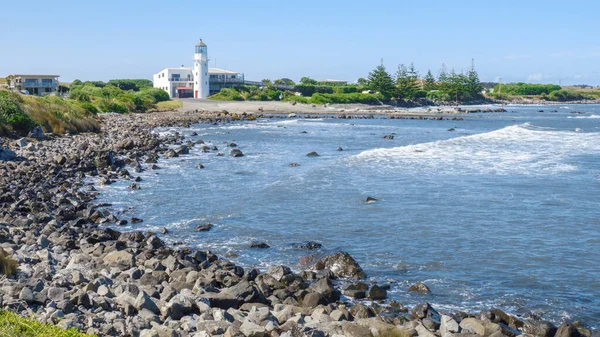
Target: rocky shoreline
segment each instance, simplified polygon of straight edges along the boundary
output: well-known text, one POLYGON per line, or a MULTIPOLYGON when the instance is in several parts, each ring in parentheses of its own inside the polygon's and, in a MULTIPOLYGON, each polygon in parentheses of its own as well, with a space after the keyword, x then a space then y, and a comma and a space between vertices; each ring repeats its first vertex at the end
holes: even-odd
MULTIPOLYGON (((87 177, 95 177, 98 184, 109 184, 118 179, 129 179, 134 190, 139 179, 134 173, 157 168, 158 157, 174 157, 188 153, 190 147, 203 145, 186 141, 181 135, 160 136, 152 132, 154 127, 174 126, 185 127, 198 122, 210 123, 231 122, 232 115, 199 111, 162 113, 102 116, 102 133, 69 136, 45 135, 38 131, 27 139, 1 139, 0 147, 0 247, 20 265, 17 274, 9 277, 0 276, 0 307, 66 328, 73 327, 100 336, 170 337, 177 336, 344 336, 494 337, 513 336, 573 337, 598 335, 576 323, 563 323, 559 327, 530 315, 516 317, 497 309, 485 310, 475 314, 439 312, 426 302, 409 309, 399 303, 386 301, 388 285, 367 283, 360 265, 347 253, 339 252, 316 262, 311 269, 296 274, 287 266, 272 266, 263 272, 256 269, 245 269, 210 252, 165 245, 156 233, 116 231, 114 225, 122 221, 107 211, 105 206, 94 202, 97 191, 85 181, 87 177), (340 280, 344 280, 345 288, 339 289, 340 280), (349 302, 348 298, 369 300, 349 302)), ((424 284, 415 284, 411 290, 425 292, 430 291, 424 284)), ((233 149, 231 155, 241 155, 233 149)))

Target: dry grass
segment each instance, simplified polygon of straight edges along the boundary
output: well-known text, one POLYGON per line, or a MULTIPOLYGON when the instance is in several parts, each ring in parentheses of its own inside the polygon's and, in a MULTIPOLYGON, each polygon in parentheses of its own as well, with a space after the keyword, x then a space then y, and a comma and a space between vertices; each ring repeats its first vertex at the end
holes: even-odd
POLYGON ((27 318, 23 318, 11 312, 5 311, 0 311, 0 337, 94 337, 74 329, 64 330, 55 326, 41 323, 33 319, 27 318))
POLYGON ((23 96, 24 103, 22 107, 24 112, 32 119, 36 122, 42 125, 46 132, 63 133, 98 132, 100 129, 100 124, 96 117, 92 115, 82 108, 77 101, 64 99, 57 97, 43 97, 23 96))
POLYGON ((600 88, 584 88, 573 86, 563 86, 563 89, 582 94, 593 98, 598 99, 600 98, 600 88))
POLYGON ((174 100, 172 101, 165 101, 155 104, 156 108, 155 109, 151 109, 150 112, 157 111, 172 111, 177 109, 183 107, 183 105, 181 101, 174 100))
POLYGON ((407 330, 401 329, 395 328, 397 329, 392 329, 379 331, 378 337, 411 337, 411 335, 407 330))
POLYGON ((1 274, 9 276, 15 275, 17 271, 18 263, 11 258, 10 257, 4 250, 0 248, 0 274, 1 274))

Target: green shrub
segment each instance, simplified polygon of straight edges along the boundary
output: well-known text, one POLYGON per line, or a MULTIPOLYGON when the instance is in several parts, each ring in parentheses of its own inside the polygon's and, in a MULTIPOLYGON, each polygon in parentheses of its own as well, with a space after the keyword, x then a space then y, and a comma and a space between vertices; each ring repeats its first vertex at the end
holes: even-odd
POLYGON ((73 328, 66 330, 59 328, 61 327, 41 323, 31 318, 24 318, 14 313, 7 311, 0 311, 0 336, 5 337, 93 337, 96 335, 88 335, 73 328))
POLYGON ((335 93, 357 93, 358 91, 358 87, 356 86, 344 85, 340 85, 338 86, 333 86, 333 89, 335 93))
POLYGON ((24 134, 32 130, 36 123, 23 111, 21 106, 23 101, 18 94, 5 91, 0 91, 0 123, 9 126, 15 131, 24 134))
POLYGON ((561 90, 561 86, 550 84, 532 84, 519 82, 517 83, 499 84, 495 86, 494 91, 497 92, 501 92, 510 95, 536 95, 549 94, 554 91, 561 90))
POLYGON ((300 92, 304 97, 310 97, 315 93, 316 93, 316 85, 302 84, 300 85, 296 85, 294 89, 296 92, 300 92))
POLYGON ((170 100, 169 94, 165 91, 161 89, 157 88, 147 88, 142 90, 139 92, 150 97, 152 97, 153 101, 153 103, 156 103, 170 100))
POLYGON ((381 99, 382 99, 381 95, 367 94, 358 93, 338 94, 326 94, 314 93, 308 102, 315 104, 325 104, 329 103, 340 104, 349 104, 353 103, 372 104, 379 104, 381 99))
POLYGON ((77 101, 84 102, 90 102, 91 100, 91 98, 89 94, 80 88, 76 88, 78 89, 73 89, 70 93, 69 97, 72 99, 79 100, 77 101))
POLYGON ((95 115, 98 113, 98 109, 91 103, 89 102, 82 102, 81 105, 82 108, 86 110, 86 111, 95 115))
POLYGON ((240 101, 244 100, 243 98, 237 90, 230 88, 224 88, 220 90, 220 92, 209 97, 209 99, 213 100, 230 101, 240 101))
POLYGON ((569 101, 582 100, 587 98, 583 95, 579 93, 573 91, 565 90, 561 89, 561 90, 554 91, 548 94, 547 97, 545 94, 542 98, 552 101, 569 101))
POLYGON ((310 98, 305 97, 301 96, 296 96, 293 95, 285 97, 283 101, 286 102, 296 102, 304 104, 308 104, 310 99, 310 98))

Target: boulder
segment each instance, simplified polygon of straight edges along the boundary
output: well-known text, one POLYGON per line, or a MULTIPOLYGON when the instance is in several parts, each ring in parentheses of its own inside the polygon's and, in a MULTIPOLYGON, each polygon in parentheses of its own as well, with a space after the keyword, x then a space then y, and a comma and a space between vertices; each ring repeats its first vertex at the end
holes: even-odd
POLYGON ((195 232, 199 232, 210 231, 208 230, 212 229, 213 225, 209 223, 205 224, 203 224, 197 225, 195 229, 194 230, 195 232))
MULTIPOLYGON (((501 327, 497 324, 490 322, 484 321, 474 318, 466 318, 461 321, 459 325, 463 332, 473 332, 478 334, 483 337, 487 337, 497 332, 502 332, 501 327)), ((571 337, 576 337, 574 336, 568 336, 571 337)))
POLYGON ((250 248, 266 249, 271 247, 266 243, 262 242, 253 242, 249 244, 250 248))
POLYGON ((368 294, 369 299, 374 300, 383 300, 387 297, 387 293, 386 289, 381 287, 377 285, 374 285, 369 289, 368 294))
POLYGON ((442 337, 446 335, 448 333, 457 333, 461 330, 460 329, 458 322, 453 318, 447 315, 442 315, 441 317, 439 330, 442 337))
POLYGON ((311 157, 318 157, 319 155, 318 153, 313 151, 313 152, 308 153, 306 156, 311 157))
POLYGON ((564 323, 560 325, 555 334, 555 337, 581 337, 581 335, 578 329, 573 324, 569 323, 564 323))
POLYGON ((348 253, 344 252, 337 252, 337 253, 327 256, 322 259, 316 263, 313 269, 318 270, 322 270, 327 269, 331 270, 336 277, 342 278, 357 279, 361 279, 366 277, 366 275, 358 263, 348 253))
POLYGON ((310 291, 321 294, 328 302, 334 302, 340 299, 340 293, 333 285, 330 279, 326 278, 321 278, 316 282, 310 285, 309 288, 310 291))
POLYGON ((270 266, 265 273, 270 275, 278 281, 282 281, 281 280, 284 276, 292 273, 290 268, 286 266, 270 266))
POLYGON ((116 265, 120 265, 128 267, 132 267, 135 266, 134 256, 130 253, 126 251, 114 251, 109 253, 105 256, 103 260, 105 264, 116 265))
POLYGON ((524 322, 523 330, 525 333, 540 337, 554 337, 558 329, 555 325, 550 322, 546 321, 540 321, 532 320, 524 322))
POLYGON ((264 337, 268 336, 267 332, 266 332, 265 328, 261 327, 261 326, 246 320, 239 328, 240 332, 241 332, 247 337, 264 337))
POLYGON ((313 250, 318 249, 322 247, 322 244, 319 243, 314 241, 305 241, 305 242, 294 244, 295 248, 300 249, 313 250))
POLYGON ((242 151, 238 149, 232 149, 230 152, 230 156, 235 157, 243 157, 244 155, 242 151))
POLYGON ((409 291, 417 292, 422 293, 428 293, 432 291, 422 282, 417 282, 409 287, 408 290, 409 291))

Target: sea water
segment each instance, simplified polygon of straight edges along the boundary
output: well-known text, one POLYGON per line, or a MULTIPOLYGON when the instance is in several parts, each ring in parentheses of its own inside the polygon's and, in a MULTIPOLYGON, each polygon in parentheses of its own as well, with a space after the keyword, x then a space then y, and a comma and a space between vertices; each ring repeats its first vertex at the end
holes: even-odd
POLYGON ((153 231, 165 226, 170 232, 161 236, 165 241, 213 251, 245 267, 263 268, 279 263, 301 270, 311 258, 340 250, 347 251, 359 262, 372 282, 391 283, 389 297, 410 306, 426 301, 442 311, 476 311, 497 307, 516 314, 531 312, 557 323, 575 319, 600 328, 600 105, 569 106, 508 106, 506 113, 466 114, 461 120, 395 120, 285 119, 215 125, 199 124, 187 129, 159 128, 158 133, 180 132, 190 141, 203 140, 226 155, 217 157, 217 152, 203 153, 197 145, 188 155, 159 161, 160 170, 142 171, 141 190, 129 191, 127 181, 100 188, 100 201, 110 202, 120 218, 139 217, 145 222, 118 229, 153 231), (409 293, 406 288, 418 280, 431 287, 431 294, 409 293), (297 249, 294 244, 309 240, 323 244, 317 252, 297 249), (239 158, 228 157, 229 147, 224 142, 235 142, 246 156, 239 158), (212 223, 215 227, 207 232, 193 232, 196 224, 212 223), (269 249, 250 249, 249 242, 267 242, 269 249), (373 203, 364 202, 368 196, 378 199, 373 203), (305 156, 315 150, 320 157, 305 156), (195 168, 200 162, 206 169, 195 168))

